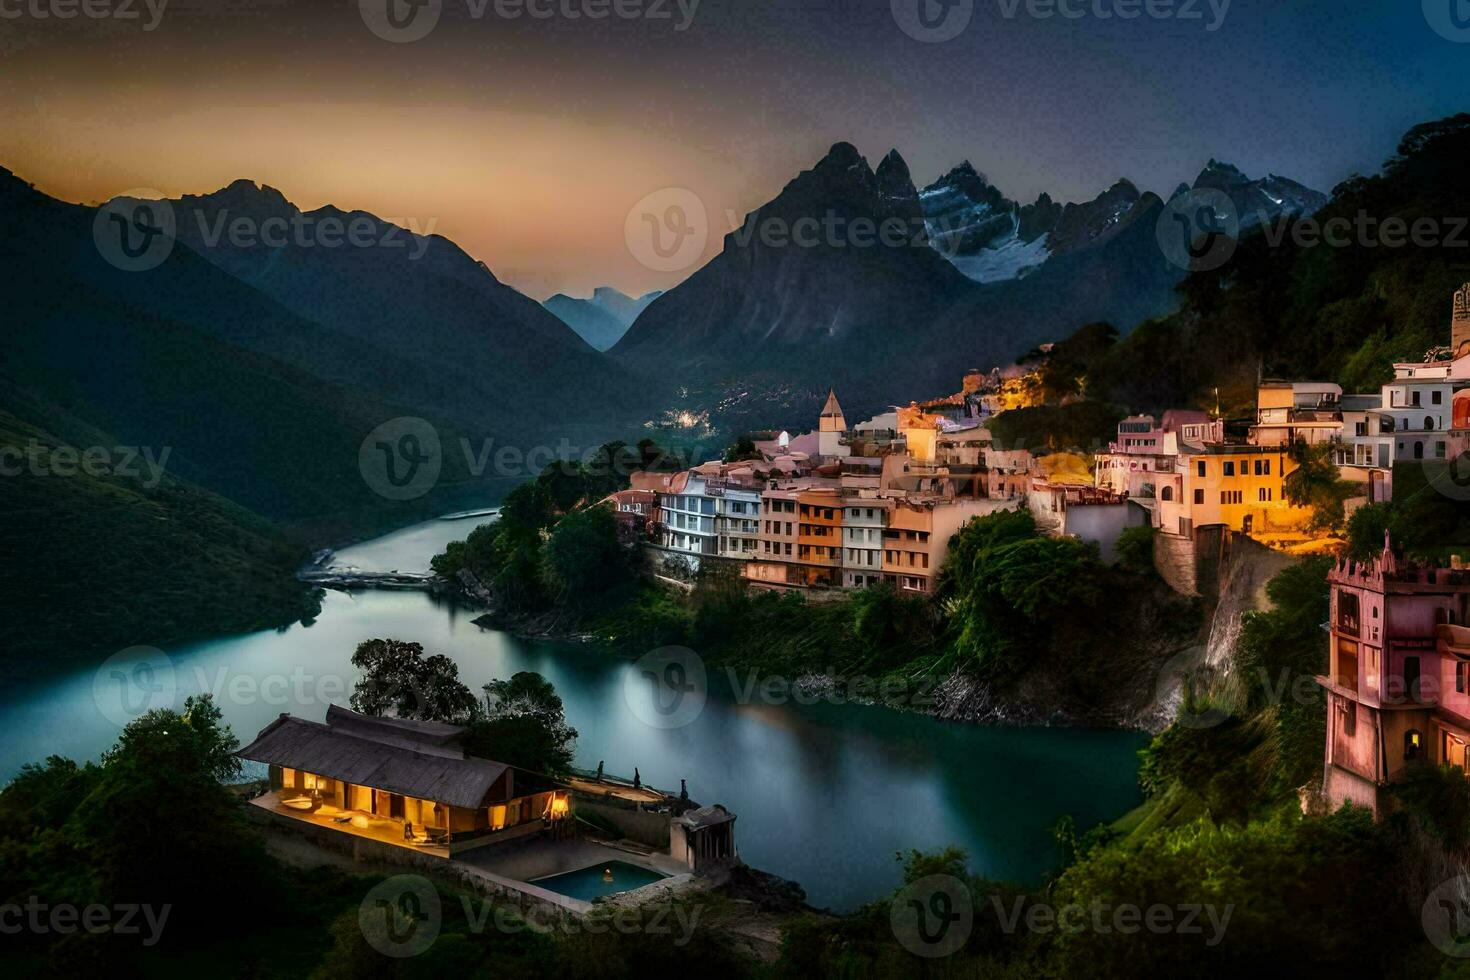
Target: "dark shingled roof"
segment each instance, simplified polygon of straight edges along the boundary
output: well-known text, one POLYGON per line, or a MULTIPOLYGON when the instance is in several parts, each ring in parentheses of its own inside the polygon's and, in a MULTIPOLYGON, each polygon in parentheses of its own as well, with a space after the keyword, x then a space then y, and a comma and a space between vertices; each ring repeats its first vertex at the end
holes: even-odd
POLYGON ((478 808, 485 805, 493 787, 510 768, 501 763, 466 756, 453 741, 463 732, 458 726, 375 718, 332 707, 326 725, 283 715, 260 732, 254 742, 235 753, 242 759, 297 769, 346 782, 464 808, 478 808))

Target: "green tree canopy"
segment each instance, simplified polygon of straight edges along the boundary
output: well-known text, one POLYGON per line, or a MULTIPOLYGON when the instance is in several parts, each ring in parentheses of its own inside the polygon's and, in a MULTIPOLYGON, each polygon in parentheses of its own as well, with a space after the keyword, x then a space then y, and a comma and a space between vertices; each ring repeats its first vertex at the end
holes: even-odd
POLYGON ((389 716, 406 719, 462 723, 470 719, 476 708, 475 696, 459 679, 458 665, 444 655, 425 656, 422 644, 392 639, 375 639, 362 642, 354 652, 351 663, 364 674, 355 684, 351 699, 353 710, 376 716, 389 716))

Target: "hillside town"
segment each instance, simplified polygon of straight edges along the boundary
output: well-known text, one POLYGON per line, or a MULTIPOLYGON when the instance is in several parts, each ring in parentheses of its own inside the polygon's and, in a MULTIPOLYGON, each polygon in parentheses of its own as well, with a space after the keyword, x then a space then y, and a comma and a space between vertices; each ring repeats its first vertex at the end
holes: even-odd
POLYGON ((1300 553, 1333 549, 1337 542, 1313 523, 1313 508, 1289 500, 1286 488, 1301 446, 1326 446, 1345 490, 1344 512, 1392 498, 1394 464, 1453 460, 1470 446, 1470 288, 1468 283, 1455 294, 1448 346, 1432 349, 1422 361, 1394 364, 1394 378, 1374 394, 1347 393, 1330 381, 1261 379, 1253 419, 1241 432, 1214 412, 1184 408, 1123 418, 1114 440, 1090 453, 1001 445, 989 427, 998 414, 1028 406, 1028 371, 967 372, 958 391, 849 424, 835 391, 829 392, 813 430, 752 439, 737 458, 706 462, 680 473, 634 473, 631 488, 610 497, 627 540, 642 542, 665 578, 687 581, 705 565, 730 565, 754 586, 773 589, 852 590, 883 582, 905 592, 932 593, 952 536, 972 517, 1027 506, 1043 530, 1096 543, 1107 561, 1127 528, 1151 527, 1159 571, 1182 592, 1195 592, 1194 569, 1222 534, 1234 532, 1274 548, 1300 553))

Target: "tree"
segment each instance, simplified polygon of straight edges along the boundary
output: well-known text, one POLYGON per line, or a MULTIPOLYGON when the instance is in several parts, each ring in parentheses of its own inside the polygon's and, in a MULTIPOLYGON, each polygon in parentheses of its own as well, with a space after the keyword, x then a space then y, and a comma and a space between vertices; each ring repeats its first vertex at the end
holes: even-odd
POLYGON ((1344 502, 1355 492, 1353 484, 1341 479, 1338 468, 1332 459, 1333 447, 1330 443, 1309 444, 1299 440, 1291 446, 1291 457, 1297 466, 1284 480, 1284 492, 1288 501, 1298 507, 1310 506, 1314 513, 1310 525, 1314 530, 1340 527, 1344 520, 1344 502))
POLYGON ((566 723, 563 702, 550 682, 536 672, 518 672, 507 680, 496 680, 484 685, 484 703, 465 738, 466 750, 472 754, 540 773, 563 774, 570 768, 578 732, 566 723))
POLYGON ((249 927, 261 907, 268 907, 278 897, 260 837, 246 821, 238 800, 225 789, 221 779, 239 776, 240 762, 232 755, 238 744, 209 695, 187 698, 182 712, 156 708, 127 725, 114 747, 103 755, 100 774, 65 826, 65 837, 84 855, 83 866, 98 896, 110 901, 169 903, 175 910, 171 928, 190 933, 181 921, 191 919, 195 928, 229 931, 249 927))
POLYGON ((742 434, 725 451, 723 458, 725 462, 730 463, 747 460, 758 459, 760 455, 750 434, 742 434))
POLYGON ((631 577, 630 560, 618 540, 616 520, 610 506, 598 506, 569 514, 560 520, 543 547, 546 580, 553 591, 557 602, 575 607, 592 605, 605 593, 627 583, 631 577))
POLYGON ((1155 529, 1149 525, 1126 528, 1119 537, 1115 547, 1118 566, 1135 574, 1147 576, 1157 576, 1157 568, 1154 561, 1154 543, 1155 529))
POLYGON ((426 657, 421 644, 391 639, 374 639, 361 643, 352 656, 352 665, 363 671, 363 677, 356 682, 351 698, 353 710, 370 715, 461 724, 472 718, 476 705, 474 694, 459 680, 458 666, 446 656, 436 654, 426 657))

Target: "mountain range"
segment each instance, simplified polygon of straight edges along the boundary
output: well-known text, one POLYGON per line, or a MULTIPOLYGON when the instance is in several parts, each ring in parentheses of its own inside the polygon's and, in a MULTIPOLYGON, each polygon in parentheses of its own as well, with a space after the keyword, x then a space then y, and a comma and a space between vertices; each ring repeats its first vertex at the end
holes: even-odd
POLYGON ((597 351, 606 351, 616 344, 646 307, 661 295, 663 291, 654 291, 637 298, 631 297, 612 287, 598 287, 591 298, 583 299, 559 293, 545 300, 542 305, 597 351))
MULTIPOLYGON (((728 427, 776 425, 794 413, 811 413, 830 386, 836 385, 848 410, 859 416, 921 393, 951 390, 964 370, 1008 363, 1035 344, 1064 337, 1085 323, 1106 319, 1124 330, 1173 309, 1184 270, 1170 264, 1157 245, 1156 226, 1166 202, 1122 179, 1089 203, 1062 205, 1044 193, 1029 206, 1009 200, 967 162, 920 191, 896 149, 873 169, 852 145, 840 142, 725 238, 721 254, 651 304, 610 353, 627 367, 652 378, 677 378, 684 398, 713 409, 728 427), (803 222, 830 230, 804 244, 767 231, 794 229, 803 222), (858 229, 888 225, 908 231, 888 240, 859 239, 858 229)), ((1304 213, 1321 206, 1325 197, 1283 177, 1251 182, 1233 168, 1211 161, 1195 185, 1221 189, 1253 214, 1304 213)))
MULTIPOLYGON (((1131 181, 1122 178, 1093 200, 1079 204, 1057 204, 1046 192, 1025 206, 1007 198, 967 161, 919 192, 930 239, 965 275, 981 283, 1015 279, 1033 272, 1051 258, 1081 249, 1106 244, 1145 196, 1131 181)), ((1243 231, 1285 215, 1311 215, 1327 203, 1327 196, 1289 179, 1273 175, 1253 181, 1236 168, 1212 159, 1191 184, 1180 184, 1169 199, 1188 191, 1210 189, 1225 192, 1235 206, 1243 231)))
POLYGON ((508 287, 446 239, 419 237, 370 215, 326 209, 304 215, 273 189, 239 181, 214 194, 173 200, 175 243, 155 269, 127 271, 105 258, 93 234, 108 214, 53 199, 6 171, 0 171, 0 255, 15 285, 7 291, 7 338, 0 355, 0 406, 64 441, 87 446, 85 433, 99 429, 127 445, 171 448, 171 473, 279 522, 309 527, 314 541, 331 541, 491 498, 526 475, 477 468, 485 447, 590 446, 639 420, 632 406, 638 386, 538 304, 508 287), (367 436, 384 423, 403 417, 422 418, 437 430, 443 451, 440 480, 421 501, 387 501, 364 481, 358 454, 367 436), (335 247, 316 237, 328 220, 356 220, 374 242, 394 233, 409 248, 335 247), (295 222, 307 229, 270 248, 217 231, 242 218, 258 230, 268 218, 295 222), (599 413, 583 411, 581 397, 595 400, 599 413))
MULTIPOLYGON (((1021 352, 1099 319, 1125 330, 1174 308, 1182 271, 1166 262, 1154 238, 1163 199, 1122 180, 1084 204, 1059 204, 1047 195, 1019 206, 966 162, 920 191, 897 150, 872 167, 851 144, 839 143, 727 236, 721 253, 673 289, 633 299, 607 287, 585 300, 557 295, 541 305, 512 289, 447 238, 416 233, 371 214, 331 207, 304 212, 274 188, 242 179, 212 193, 171 199, 173 248, 155 269, 128 273, 101 255, 93 232, 106 213, 53 199, 0 169, 0 252, 14 276, 9 341, 0 356, 0 406, 63 440, 73 431, 102 430, 129 444, 172 447, 178 476, 277 521, 352 534, 378 522, 397 523, 413 509, 389 506, 362 483, 357 454, 367 434, 391 418, 424 418, 438 429, 446 448, 554 444, 587 447, 689 408, 724 433, 800 418, 834 384, 854 417, 927 392, 950 390, 963 370, 1008 363, 1021 352), (767 236, 809 220, 826 230, 815 242, 767 236), (899 229, 897 239, 864 240, 864 226, 899 229), (342 243, 343 228, 353 228, 370 248, 342 243), (291 230, 276 241, 261 241, 267 227, 291 230)), ((1321 195, 1284 178, 1251 179, 1212 160, 1193 185, 1224 190, 1244 214, 1302 213, 1320 205, 1321 195)), ((446 450, 443 474, 420 511, 487 493, 473 455, 446 450)), ((508 484, 526 474, 489 474, 508 484)))

